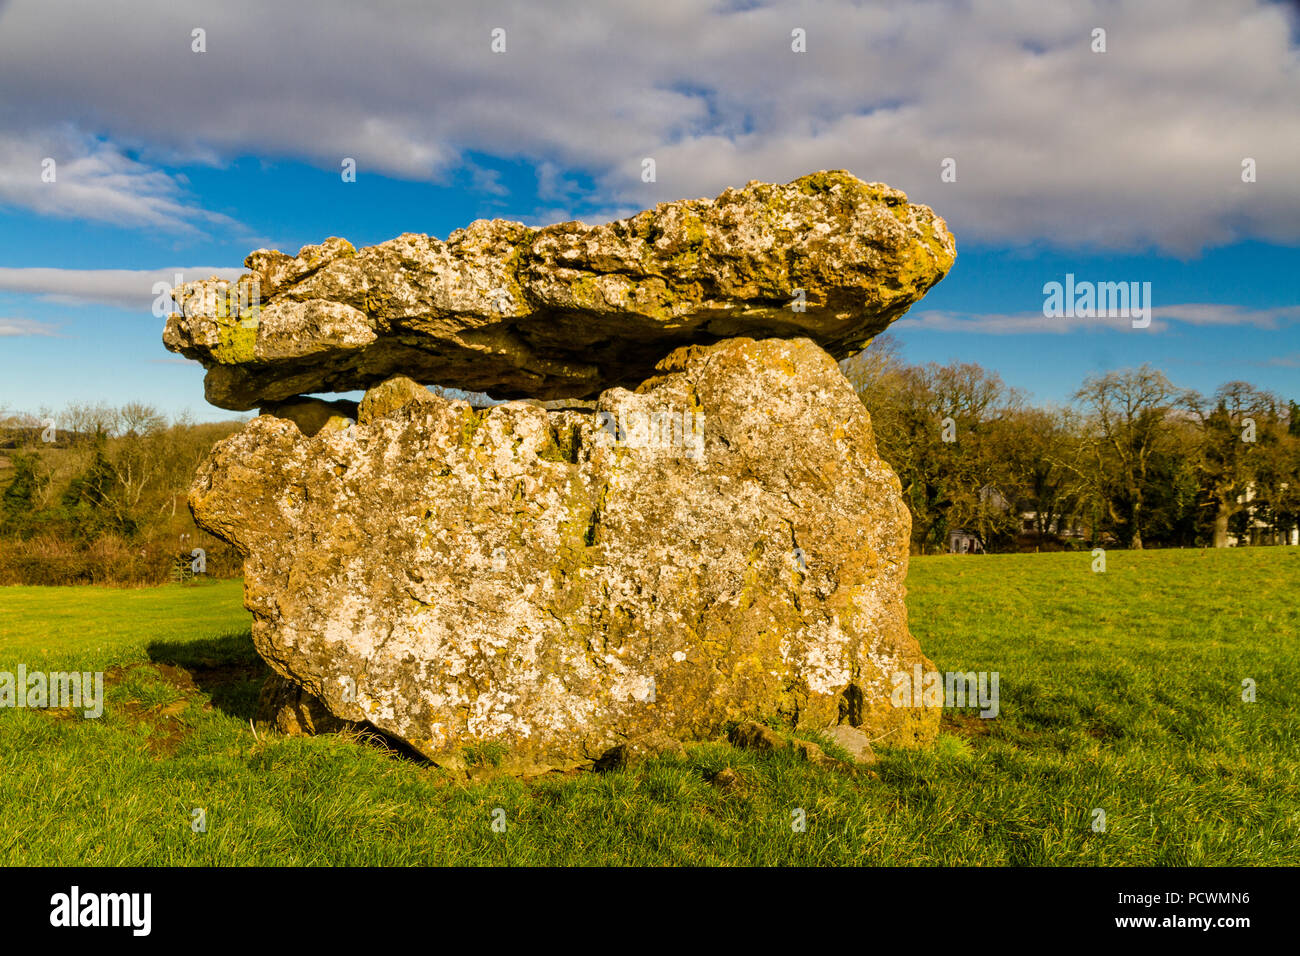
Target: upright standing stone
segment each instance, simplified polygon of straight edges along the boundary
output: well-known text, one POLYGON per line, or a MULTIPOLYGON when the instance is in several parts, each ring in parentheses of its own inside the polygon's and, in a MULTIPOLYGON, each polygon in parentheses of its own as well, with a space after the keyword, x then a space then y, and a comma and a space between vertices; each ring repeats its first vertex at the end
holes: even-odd
POLYGON ((908 632, 904 602, 910 523, 896 476, 877 455, 868 414, 830 355, 808 339, 736 339, 676 349, 635 392, 613 387, 599 395, 593 412, 555 411, 518 401, 480 411, 392 381, 366 394, 356 424, 304 434, 293 421, 265 414, 219 445, 195 478, 190 503, 200 526, 235 545, 245 556, 245 586, 256 646, 273 668, 341 720, 368 722, 442 764, 458 767, 489 749, 504 770, 526 773, 591 763, 626 741, 654 733, 689 740, 714 735, 730 722, 779 716, 791 726, 825 729, 844 723, 890 745, 913 746, 936 735, 938 710, 890 706, 893 673, 932 668, 908 632))

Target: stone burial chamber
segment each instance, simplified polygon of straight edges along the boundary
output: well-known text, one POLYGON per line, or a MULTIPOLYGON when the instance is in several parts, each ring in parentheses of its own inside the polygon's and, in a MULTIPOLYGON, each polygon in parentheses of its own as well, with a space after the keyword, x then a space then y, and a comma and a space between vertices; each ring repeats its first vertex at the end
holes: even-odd
POLYGON ((227 408, 261 407, 261 414, 215 448, 194 479, 189 504, 200 527, 231 543, 243 557, 254 644, 276 674, 263 693, 264 716, 288 733, 371 726, 445 768, 527 774, 592 765, 646 741, 708 740, 746 721, 773 721, 891 746, 921 746, 937 734, 938 708, 891 706, 893 674, 934 669, 908 631, 904 602, 910 523, 896 476, 876 452, 869 414, 838 367, 943 278, 956 252, 943 220, 890 187, 824 171, 783 186, 753 183, 710 200, 676 201, 602 227, 568 223, 531 231, 516 223, 478 221, 444 241, 410 234, 361 251, 336 238, 292 256, 259 250, 247 258, 253 274, 232 285, 212 279, 182 287, 164 336, 167 346, 206 364, 208 400, 227 408), (514 400, 479 408, 423 386, 484 390, 514 400), (360 404, 309 397, 309 393, 364 389, 360 404), (229 308, 238 287, 261 290, 229 308))

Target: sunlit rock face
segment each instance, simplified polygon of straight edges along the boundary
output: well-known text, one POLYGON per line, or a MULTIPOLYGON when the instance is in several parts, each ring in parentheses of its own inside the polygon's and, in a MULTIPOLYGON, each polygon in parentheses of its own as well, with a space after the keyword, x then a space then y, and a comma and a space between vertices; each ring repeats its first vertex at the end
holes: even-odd
MULTIPOLYGON (((535 402, 511 402, 484 410, 436 396, 399 377, 368 391, 353 422, 343 410, 279 406, 219 445, 195 478, 190 504, 200 526, 235 545, 245 557, 245 589, 257 650, 327 718, 369 723, 443 765, 462 768, 487 754, 505 772, 526 773, 590 764, 621 743, 652 733, 684 740, 713 737, 735 720, 781 717, 792 727, 854 726, 887 745, 923 744, 937 733, 937 709, 890 706, 893 674, 933 669, 908 631, 904 600, 910 521, 895 474, 877 456, 869 416, 830 354, 809 338, 738 338, 669 350, 633 391, 614 386, 599 393, 593 411, 550 411, 535 402)), ((554 271, 570 260, 620 275, 596 249, 631 257, 635 220, 586 232, 570 225, 528 240, 554 271)), ((283 284, 339 302, 358 288, 356 275, 324 268, 304 279, 282 262, 283 284)), ((533 302, 563 298, 535 265, 525 264, 533 302)), ((712 276, 727 276, 731 296, 745 281, 707 241, 712 276)), ((797 185, 763 188, 822 205, 833 200, 797 185)), ((721 229, 729 193, 697 215, 721 229)), ((873 218, 885 202, 845 203, 845 215, 873 218)), ((887 217, 908 232, 920 214, 905 205, 887 217)), ((824 240, 841 253, 851 242, 847 230, 824 240)), ((827 306, 807 320, 832 328, 832 306, 827 306)), ((670 214, 662 208, 649 219, 667 228, 670 214)), ((735 270, 754 261, 757 252, 733 259, 735 270)), ((682 215, 700 204, 671 204, 682 215)), ((833 179, 831 189, 859 188, 833 179)))
POLYGON ((584 398, 615 386, 636 388, 672 350, 687 344, 707 344, 732 337, 808 337, 838 359, 858 352, 942 278, 955 258, 955 243, 943 220, 891 187, 839 171, 814 173, 784 185, 753 182, 715 198, 671 202, 616 222, 593 226, 571 221, 533 230, 517 222, 480 220, 442 240, 413 232, 360 251, 337 237, 290 255, 261 249, 245 260, 251 273, 235 283, 204 279, 176 291, 183 312, 170 317, 163 337, 167 347, 205 364, 207 401, 226 409, 253 409, 307 394, 365 389, 399 373, 425 384, 488 392, 500 398, 584 398))

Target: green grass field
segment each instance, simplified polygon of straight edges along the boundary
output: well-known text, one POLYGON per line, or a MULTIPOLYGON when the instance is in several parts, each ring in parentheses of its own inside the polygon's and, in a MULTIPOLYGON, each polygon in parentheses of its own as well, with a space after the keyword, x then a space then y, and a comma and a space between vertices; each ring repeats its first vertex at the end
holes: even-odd
POLYGON ((914 558, 908 600, 913 631, 940 670, 1000 672, 1000 715, 984 721, 970 711, 945 714, 943 736, 929 752, 883 751, 873 774, 818 768, 783 754, 755 754, 717 741, 625 770, 467 784, 349 737, 281 738, 250 728, 263 669, 251 647, 239 581, 140 590, 0 588, 0 671, 110 670, 107 708, 98 721, 49 710, 0 709, 0 865, 515 864, 1217 865, 1300 864, 1300 549, 1262 548, 1218 551, 1110 552, 1107 572, 1094 575, 1088 553, 914 558), (724 790, 709 781, 727 766, 740 781, 724 790), (1242 681, 1257 685, 1255 703, 1242 702, 1242 681), (195 808, 205 810, 206 832, 191 828, 195 808), (1105 832, 1092 829, 1096 808, 1105 810, 1105 832), (797 808, 806 813, 806 830, 792 826, 797 808))

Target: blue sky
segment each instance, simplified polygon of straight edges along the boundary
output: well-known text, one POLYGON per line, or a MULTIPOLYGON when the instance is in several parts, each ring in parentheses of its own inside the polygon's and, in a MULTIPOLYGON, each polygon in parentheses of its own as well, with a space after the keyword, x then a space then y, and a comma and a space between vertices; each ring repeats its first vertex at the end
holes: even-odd
POLYGON ((1237 378, 1300 400, 1300 58, 1293 5, 1228 0, 1118 4, 923 3, 611 4, 594 13, 586 5, 491 3, 473 8, 380 2, 370 17, 343 3, 265 10, 253 4, 120 4, 0 2, 0 409, 34 411, 78 401, 143 401, 208 420, 231 415, 203 403, 201 367, 164 351, 151 286, 161 277, 235 273, 252 248, 296 249, 335 234, 365 246, 411 230, 443 236, 477 218, 605 221, 669 199, 708 196, 751 179, 782 181, 830 167, 898 186, 948 219, 960 252, 951 274, 893 328, 908 361, 976 361, 1041 402, 1064 402, 1087 374, 1151 362, 1181 385, 1205 392, 1237 378), (1145 330, 1117 321, 1043 318, 1043 286, 1070 273, 1080 280, 1150 282, 1155 321, 1145 330), (640 181, 641 158, 656 158, 657 182, 640 181), (357 182, 342 182, 341 158, 357 159, 357 182), (490 51, 490 31, 506 29, 506 53, 490 51), (790 50, 793 29, 806 30, 807 53, 790 50), (941 162, 956 159, 957 182, 941 181, 941 162), (41 181, 43 159, 56 159, 56 182, 41 181), (1243 159, 1255 160, 1256 182, 1242 182, 1243 159), (193 29, 204 28, 206 52, 193 51, 193 29), (1106 29, 1106 53, 1093 50, 1097 27, 1106 29))

